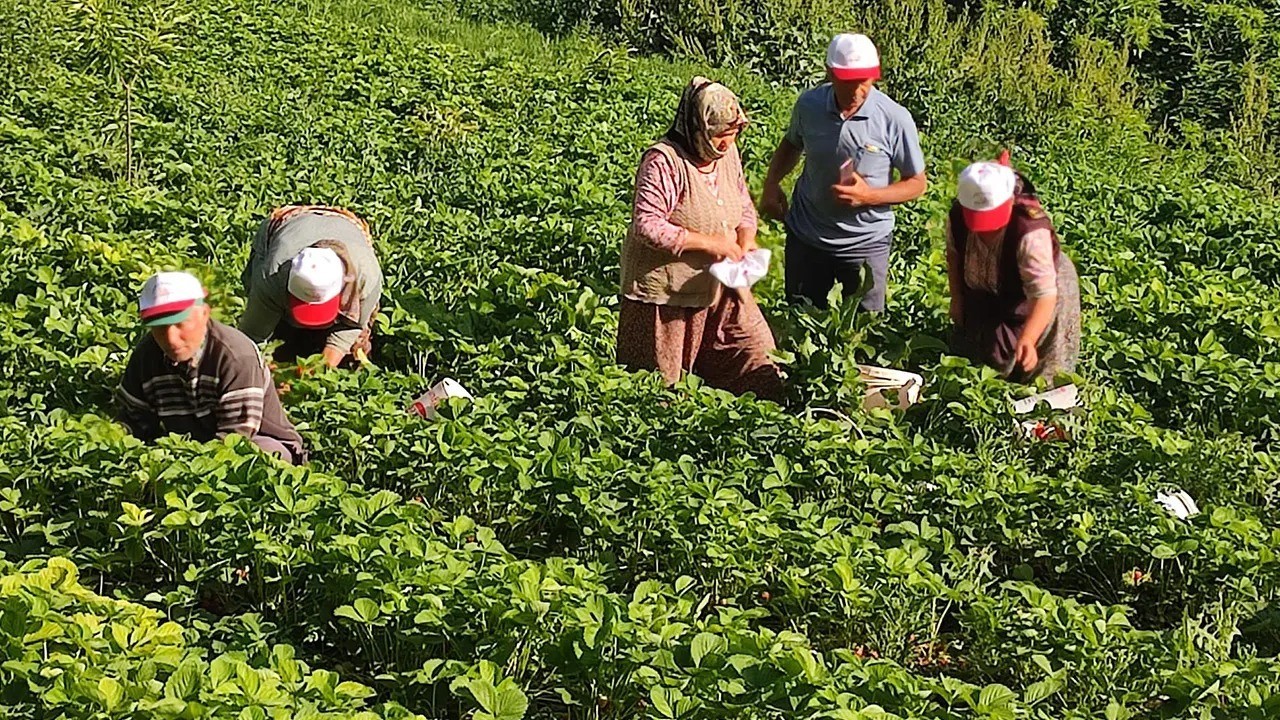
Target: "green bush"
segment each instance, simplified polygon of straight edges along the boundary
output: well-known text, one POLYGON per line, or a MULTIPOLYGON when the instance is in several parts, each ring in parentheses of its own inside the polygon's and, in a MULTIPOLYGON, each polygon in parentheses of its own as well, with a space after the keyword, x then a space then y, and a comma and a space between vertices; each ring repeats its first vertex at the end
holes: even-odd
POLYGON ((1208 147, 1216 161, 1212 171, 1218 179, 1249 184, 1273 194, 1280 178, 1276 155, 1280 105, 1272 101, 1280 74, 1280 15, 1272 4, 1250 0, 1116 3, 1111 1, 1006 3, 965 0, 910 0, 892 3, 836 2, 829 0, 732 0, 725 2, 642 0, 573 2, 532 0, 528 2, 452 3, 463 15, 484 21, 524 21, 555 35, 586 27, 618 45, 724 67, 743 67, 792 87, 819 81, 825 45, 835 32, 862 31, 877 41, 886 71, 885 86, 911 109, 927 131, 944 125, 993 142, 1029 144, 1051 124, 1075 125, 1082 113, 1090 116, 1086 124, 1120 122, 1136 125, 1176 147, 1208 147))
POLYGON ((392 704, 365 711, 365 701, 374 691, 351 681, 339 682, 336 673, 310 669, 289 645, 275 645, 267 661, 254 661, 237 652, 209 658, 199 649, 198 634, 167 620, 154 609, 97 595, 79 584, 76 566, 65 560, 56 558, 15 567, 7 564, 0 586, 0 633, 5 661, 0 672, 0 691, 8 716, 83 718, 118 717, 201 718, 352 718, 361 720, 422 718, 392 704))

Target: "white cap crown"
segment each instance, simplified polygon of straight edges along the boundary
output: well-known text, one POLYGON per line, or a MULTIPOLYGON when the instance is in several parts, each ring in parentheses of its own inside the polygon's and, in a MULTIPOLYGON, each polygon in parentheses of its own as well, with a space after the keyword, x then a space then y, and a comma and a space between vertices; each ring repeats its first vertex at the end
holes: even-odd
POLYGON ((300 252, 293 258, 288 283, 288 292, 299 300, 311 304, 327 302, 341 293, 343 287, 345 271, 344 263, 335 251, 329 248, 307 247, 300 252))
POLYGON ((877 49, 872 41, 867 36, 860 34, 842 33, 834 37, 829 45, 826 58, 827 67, 840 70, 865 71, 879 70, 880 65, 880 58, 877 49))
POLYGON ((168 312, 188 306, 198 300, 203 300, 205 292, 201 283, 195 276, 185 272, 161 272, 152 276, 145 282, 139 297, 139 310, 145 316, 168 312))
POLYGON ((958 180, 957 197, 961 206, 971 211, 987 211, 1001 206, 1008 202, 1014 195, 1016 183, 1016 175, 1012 168, 995 162, 978 162, 970 165, 961 173, 958 180))

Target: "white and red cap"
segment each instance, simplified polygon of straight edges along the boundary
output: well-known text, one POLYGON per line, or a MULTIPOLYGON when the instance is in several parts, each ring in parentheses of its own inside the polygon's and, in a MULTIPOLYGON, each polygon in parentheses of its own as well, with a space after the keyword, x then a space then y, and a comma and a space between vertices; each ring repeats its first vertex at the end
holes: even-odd
POLYGON ((866 35, 843 33, 834 37, 830 43, 827 51, 826 64, 835 79, 845 81, 876 79, 881 78, 879 54, 875 46, 866 35))
POLYGON ((1015 171, 1008 165, 1008 154, 1006 151, 997 162, 984 161, 971 164, 962 171, 958 179, 957 196, 966 225, 970 231, 985 232, 999 230, 1008 224, 1012 213, 1017 177, 1015 171))
POLYGON ((344 286, 345 267, 343 261, 333 249, 320 247, 308 247, 299 252, 293 259, 288 280, 288 305, 291 316, 298 326, 310 328, 327 327, 333 323, 339 312, 340 296, 344 286))
POLYGON ((145 326, 150 327, 176 324, 186 320, 195 306, 203 304, 206 293, 200 281, 191 274, 184 272, 161 272, 152 276, 145 282, 139 297, 139 312, 145 326))

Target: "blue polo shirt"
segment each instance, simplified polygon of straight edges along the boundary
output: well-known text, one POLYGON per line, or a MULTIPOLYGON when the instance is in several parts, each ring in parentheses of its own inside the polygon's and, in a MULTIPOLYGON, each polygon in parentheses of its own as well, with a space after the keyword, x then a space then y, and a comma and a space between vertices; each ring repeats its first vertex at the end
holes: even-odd
POLYGON ((798 240, 841 257, 859 259, 879 256, 888 252, 894 223, 894 213, 889 205, 853 207, 836 202, 830 187, 839 181, 839 168, 846 159, 853 159, 855 170, 873 187, 886 187, 892 182, 891 170, 897 169, 901 177, 911 177, 924 171, 925 166, 916 126, 910 112, 874 88, 861 107, 849 118, 842 118, 831 83, 827 83, 801 94, 794 106, 786 139, 805 153, 804 167, 795 187, 786 220, 787 228, 798 240))

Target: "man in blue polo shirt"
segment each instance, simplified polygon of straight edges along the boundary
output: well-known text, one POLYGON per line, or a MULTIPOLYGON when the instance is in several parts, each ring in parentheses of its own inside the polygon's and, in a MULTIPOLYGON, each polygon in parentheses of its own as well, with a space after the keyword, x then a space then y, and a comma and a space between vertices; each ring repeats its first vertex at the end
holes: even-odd
POLYGON ((873 87, 880 74, 879 52, 865 35, 841 34, 833 38, 827 53, 828 82, 801 95, 793 109, 789 128, 773 155, 764 185, 760 208, 765 214, 784 220, 787 230, 785 277, 786 293, 794 302, 806 298, 819 306, 825 306, 828 292, 838 280, 847 296, 865 290, 860 281, 863 265, 870 269, 869 282, 861 301, 861 308, 878 312, 884 309, 888 259, 895 219, 892 206, 916 199, 926 190, 927 180, 917 130, 910 112, 873 87), (780 182, 795 169, 803 153, 806 159, 789 207, 780 182))

